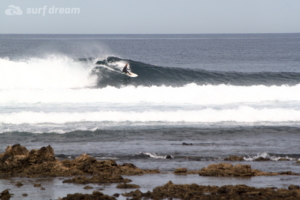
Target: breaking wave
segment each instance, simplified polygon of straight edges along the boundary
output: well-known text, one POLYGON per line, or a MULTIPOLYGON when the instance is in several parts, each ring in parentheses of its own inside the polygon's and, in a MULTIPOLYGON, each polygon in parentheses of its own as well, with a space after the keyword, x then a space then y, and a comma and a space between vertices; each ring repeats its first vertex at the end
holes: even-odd
POLYGON ((140 86, 172 86, 179 87, 190 83, 194 83, 198 85, 216 85, 223 84, 240 86, 263 85, 269 86, 274 85, 295 85, 300 83, 300 73, 284 72, 261 72, 253 73, 231 72, 223 72, 181 68, 157 66, 128 59, 128 60, 115 57, 108 57, 107 59, 96 61, 96 66, 93 71, 94 74, 98 75, 98 87, 115 86, 129 85, 140 86), (130 78, 125 76, 120 72, 125 63, 129 63, 133 72, 139 75, 137 78, 130 78))
POLYGON ((95 85, 96 78, 90 75, 91 70, 94 66, 87 63, 82 63, 70 58, 65 56, 60 56, 52 55, 45 58, 29 58, 17 60, 11 60, 8 58, 0 58, 0 89, 50 89, 73 88, 79 88, 93 86, 95 85))

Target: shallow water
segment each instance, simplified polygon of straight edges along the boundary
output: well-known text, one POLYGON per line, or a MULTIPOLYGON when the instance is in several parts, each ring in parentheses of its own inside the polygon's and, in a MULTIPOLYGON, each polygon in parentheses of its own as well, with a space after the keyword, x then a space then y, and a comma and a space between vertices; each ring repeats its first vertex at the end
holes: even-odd
MULTIPOLYGON (((39 178, 35 179, 21 178, 12 178, 10 179, 0 179, 0 190, 10 189, 10 192, 14 194, 11 200, 23 199, 27 200, 34 199, 56 199, 64 197, 68 194, 79 193, 91 194, 93 190, 98 190, 103 193, 111 196, 116 193, 122 194, 128 192, 136 190, 134 189, 120 189, 116 188, 117 184, 100 185, 96 184, 86 184, 94 188, 89 190, 83 189, 84 185, 61 183, 65 178, 39 178), (40 187, 34 187, 34 183, 39 183, 46 189, 41 191, 40 187), (17 180, 25 185, 19 187, 15 186, 17 180), (26 197, 22 196, 25 192, 28 196, 26 197)), ((152 191, 155 187, 165 185, 168 181, 172 181, 175 184, 190 184, 195 183, 199 185, 213 185, 217 186, 228 185, 238 185, 243 184, 255 187, 268 187, 287 188, 290 184, 298 185, 300 178, 299 176, 288 176, 252 177, 246 178, 236 177, 202 177, 198 175, 176 175, 169 173, 167 174, 148 174, 140 176, 124 176, 124 177, 132 180, 132 184, 140 185, 140 191, 143 192, 152 191)), ((116 199, 121 200, 125 200, 126 198, 121 195, 116 199)))

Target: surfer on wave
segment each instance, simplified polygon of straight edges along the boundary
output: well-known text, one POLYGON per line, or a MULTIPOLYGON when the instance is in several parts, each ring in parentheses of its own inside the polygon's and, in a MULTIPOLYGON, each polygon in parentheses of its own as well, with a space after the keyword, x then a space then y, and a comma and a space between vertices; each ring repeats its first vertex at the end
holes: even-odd
POLYGON ((127 62, 122 71, 123 72, 127 74, 131 75, 130 70, 131 72, 130 66, 129 68, 128 64, 127 62))

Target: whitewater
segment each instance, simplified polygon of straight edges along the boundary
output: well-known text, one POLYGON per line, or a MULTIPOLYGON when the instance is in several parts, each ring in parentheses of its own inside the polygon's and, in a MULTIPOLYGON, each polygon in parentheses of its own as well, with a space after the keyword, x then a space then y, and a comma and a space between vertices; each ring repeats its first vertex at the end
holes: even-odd
MULTIPOLYGON (((104 70, 110 67, 115 66, 107 74, 99 72, 93 73, 93 69, 100 67, 96 64, 98 57, 82 63, 65 55, 51 55, 44 58, 32 58, 13 60, 6 58, 0 59, 0 132, 14 131, 45 132, 54 131, 53 126, 60 126, 59 132, 69 132, 79 128, 75 123, 81 123, 81 129, 95 130, 111 124, 115 127, 118 122, 120 126, 127 122, 146 125, 152 125, 165 123, 198 124, 213 123, 211 124, 256 123, 263 125, 297 124, 300 120, 300 96, 297 92, 300 88, 300 84, 266 85, 257 84, 247 85, 215 84, 202 84, 191 82, 180 86, 168 84, 167 80, 160 85, 139 85, 125 84, 100 86, 96 84, 104 79, 111 81, 111 77, 120 76, 122 80, 128 78, 119 73, 115 73, 116 69, 121 70, 123 65, 128 61, 121 58, 105 65, 99 69, 104 70), (63 123, 68 127, 61 130, 63 123)), ((141 67, 139 62, 131 61, 132 68, 139 71, 141 67)), ((160 70, 165 68, 152 66, 151 69, 160 70)), ((181 73, 189 73, 182 69, 181 73)), ((189 78, 185 78, 188 83, 189 78)))

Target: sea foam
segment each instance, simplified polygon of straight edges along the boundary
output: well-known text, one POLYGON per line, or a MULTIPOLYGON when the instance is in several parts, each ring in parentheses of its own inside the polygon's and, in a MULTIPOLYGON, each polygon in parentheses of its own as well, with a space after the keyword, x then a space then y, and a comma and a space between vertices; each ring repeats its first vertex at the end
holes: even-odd
POLYGON ((84 65, 68 57, 64 56, 58 56, 52 55, 45 58, 34 58, 22 59, 17 61, 4 58, 0 58, 0 89, 38 89, 61 88, 76 88, 80 87, 93 86, 97 78, 89 76, 92 66, 84 65))
MULTIPOLYGON (((0 90, 1 99, 0 100, 0 104, 11 103, 11 102, 18 103, 125 103, 154 103, 159 104, 163 103, 170 104, 184 104, 207 105, 212 105, 233 104, 245 102, 259 103, 264 102, 287 102, 300 101, 300 95, 298 91, 300 90, 300 85, 290 86, 283 85, 281 86, 247 86, 217 85, 197 85, 193 83, 181 87, 161 86, 151 86, 147 87, 143 86, 136 87, 134 86, 130 86, 118 88, 110 86, 103 88, 91 89, 87 88, 75 89, 69 89, 68 87, 82 86, 90 84, 92 82, 87 77, 87 72, 83 75, 79 74, 79 79, 82 78, 82 82, 77 80, 72 83, 65 82, 67 83, 60 85, 55 83, 51 86, 51 81, 46 81, 42 87, 48 86, 51 88, 37 89, 25 89, 21 90, 17 89, 4 90, 0 90)), ((8 87, 22 87, 21 83, 13 84, 8 87)), ((23 87, 33 87, 25 83, 23 87)))

